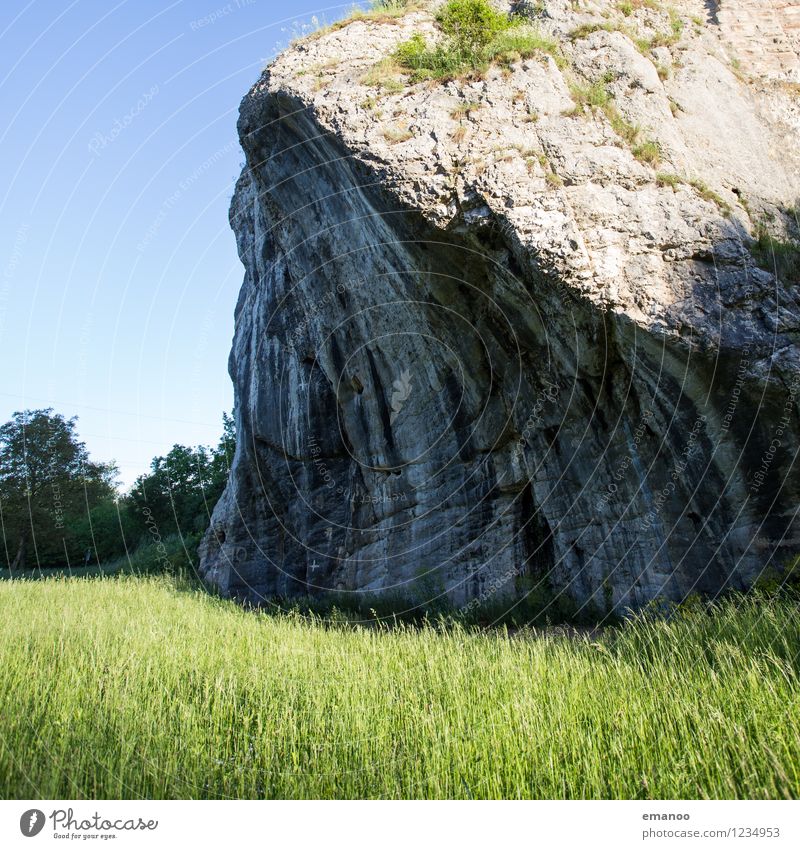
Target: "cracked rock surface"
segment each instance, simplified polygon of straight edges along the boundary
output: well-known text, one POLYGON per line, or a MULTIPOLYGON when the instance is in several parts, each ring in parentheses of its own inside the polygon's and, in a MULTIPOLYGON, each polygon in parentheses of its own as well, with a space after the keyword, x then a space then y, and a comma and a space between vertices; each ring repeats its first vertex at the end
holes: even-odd
POLYGON ((245 269, 230 364, 236 399, 237 451, 229 482, 201 547, 201 575, 224 595, 254 602, 303 595, 380 595, 399 607, 443 598, 456 607, 559 597, 601 612, 636 607, 654 599, 747 586, 768 566, 782 567, 800 548, 795 520, 800 484, 796 470, 800 401, 799 282, 758 266, 751 250, 759 222, 785 243, 798 238, 794 208, 800 198, 800 107, 790 65, 760 73, 732 58, 726 35, 700 2, 675 6, 684 26, 677 42, 646 50, 636 40, 670 30, 670 15, 644 7, 625 17, 609 2, 573 6, 553 0, 536 25, 558 40, 563 60, 547 53, 490 69, 482 78, 412 84, 397 68, 379 64, 416 31, 437 38, 433 15, 421 10, 387 22, 356 20, 290 47, 271 64, 242 102, 238 131, 247 158, 231 204, 231 222, 245 269), (644 162, 602 109, 575 108, 575 86, 603 85, 619 117, 660 150, 660 163, 644 162), (615 24, 572 38, 581 24, 615 24))

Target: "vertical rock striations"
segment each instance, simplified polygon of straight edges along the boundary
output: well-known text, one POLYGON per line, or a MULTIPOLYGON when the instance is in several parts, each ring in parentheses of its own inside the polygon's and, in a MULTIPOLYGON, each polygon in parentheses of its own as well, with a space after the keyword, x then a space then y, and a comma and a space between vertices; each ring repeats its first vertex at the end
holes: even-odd
POLYGON ((541 26, 558 39, 566 62, 545 54, 490 70, 483 79, 413 84, 383 60, 416 31, 436 38, 432 16, 420 11, 386 23, 355 21, 292 47, 273 62, 242 103, 238 132, 247 158, 230 209, 244 271, 230 363, 239 440, 231 478, 201 549, 201 573, 221 593, 250 601, 308 594, 380 594, 400 606, 439 598, 457 606, 560 597, 602 611, 747 585, 767 566, 783 566, 797 551, 800 296, 796 278, 764 261, 764 245, 783 248, 798 236, 791 211, 800 197, 795 92, 779 78, 746 80, 731 64, 716 24, 691 22, 687 3, 679 41, 643 51, 631 29, 650 34, 670 25, 666 14, 642 8, 613 28, 574 30, 594 18, 552 1, 541 26), (614 109, 575 105, 577 87, 603 86, 614 109), (762 221, 778 240, 756 247, 751 235, 762 221), (619 121, 640 127, 637 145, 623 140, 619 121), (635 149, 649 139, 658 156, 635 149))

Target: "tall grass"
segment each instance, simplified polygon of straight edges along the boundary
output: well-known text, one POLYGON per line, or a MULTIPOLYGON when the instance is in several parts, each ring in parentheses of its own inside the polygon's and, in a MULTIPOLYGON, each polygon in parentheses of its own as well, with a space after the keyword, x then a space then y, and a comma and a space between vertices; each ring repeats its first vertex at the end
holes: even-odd
POLYGON ((781 280, 788 285, 800 283, 800 246, 797 242, 783 241, 772 236, 769 232, 764 222, 760 222, 757 227, 756 240, 752 248, 752 252, 759 266, 775 274, 781 280))
POLYGON ((163 576, 0 582, 0 797, 51 797, 525 797, 568 798, 797 797, 800 793, 799 622, 794 604, 765 597, 731 599, 712 608, 693 607, 668 621, 640 618, 593 640, 506 632, 478 633, 455 626, 372 628, 249 612, 163 576))

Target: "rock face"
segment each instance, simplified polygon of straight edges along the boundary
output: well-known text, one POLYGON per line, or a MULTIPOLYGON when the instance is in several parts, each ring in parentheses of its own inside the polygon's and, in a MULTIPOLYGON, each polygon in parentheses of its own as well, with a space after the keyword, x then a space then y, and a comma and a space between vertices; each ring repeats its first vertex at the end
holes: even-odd
MULTIPOLYGON (((229 483, 201 547, 201 574, 223 594, 255 602, 277 596, 378 594, 400 606, 438 599, 460 608, 562 598, 598 612, 748 585, 767 567, 784 565, 797 551, 800 296, 797 281, 756 265, 751 234, 762 220, 784 244, 798 237, 793 211, 800 196, 800 103, 787 58, 797 33, 788 29, 780 61, 760 68, 731 54, 730 37, 706 2, 678 5, 680 36, 650 50, 636 40, 675 29, 675 15, 642 7, 625 17, 609 2, 575 12, 570 3, 552 0, 536 25, 559 41, 565 62, 545 54, 490 69, 482 79, 412 84, 384 59, 416 31, 437 38, 432 14, 419 10, 389 21, 356 20, 295 45, 275 59, 242 102, 239 129, 246 160, 230 209, 244 271, 230 365, 236 396, 237 451, 229 483), (576 86, 604 85, 614 109, 575 108, 576 86), (620 119, 641 129, 631 143, 619 136, 620 119), (658 165, 638 145, 657 142, 658 165)), ((723 0, 724 22, 738 3, 723 0)))

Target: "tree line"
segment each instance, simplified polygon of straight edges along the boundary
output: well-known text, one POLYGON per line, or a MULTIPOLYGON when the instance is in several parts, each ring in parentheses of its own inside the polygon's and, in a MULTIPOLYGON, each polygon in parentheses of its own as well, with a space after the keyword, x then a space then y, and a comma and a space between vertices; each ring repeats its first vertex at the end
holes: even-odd
POLYGON ((130 492, 121 492, 116 464, 93 461, 77 432, 77 417, 67 418, 49 408, 14 413, 11 419, 0 427, 0 529, 3 545, 0 565, 13 570, 105 564, 132 554, 157 538, 180 540, 188 551, 194 548, 209 522, 211 513, 224 488, 235 448, 234 419, 223 413, 222 435, 217 445, 189 447, 177 444, 165 455, 153 458, 149 472, 138 477, 130 492))

